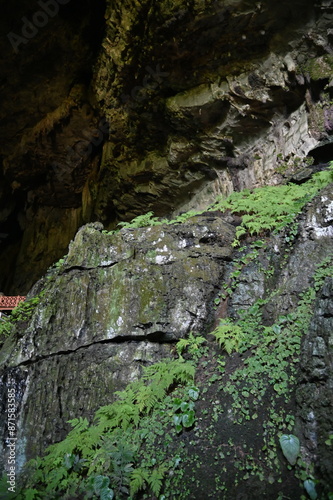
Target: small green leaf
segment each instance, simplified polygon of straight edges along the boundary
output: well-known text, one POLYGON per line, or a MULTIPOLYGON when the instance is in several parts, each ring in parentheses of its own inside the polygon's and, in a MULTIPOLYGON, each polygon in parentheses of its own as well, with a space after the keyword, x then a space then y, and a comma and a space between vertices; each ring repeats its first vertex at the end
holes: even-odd
POLYGON ((110 481, 108 477, 100 475, 94 476, 93 485, 96 495, 101 494, 102 490, 104 490, 108 488, 110 481))
POLYGON ((68 453, 64 456, 64 465, 67 470, 71 469, 73 466, 75 459, 75 455, 68 453))
POLYGON ((189 389, 188 393, 189 397, 194 401, 196 401, 198 399, 199 395, 199 389, 197 387, 193 386, 189 389))
POLYGON ((179 425, 181 425, 182 419, 182 415, 178 414, 176 415, 174 415, 172 420, 176 427, 179 425))
POLYGON ((173 411, 177 411, 181 407, 182 401, 180 398, 175 398, 173 401, 173 411))
POLYGON ((182 412, 186 412, 190 410, 189 403, 183 401, 180 406, 180 408, 182 412))
POLYGON ((309 479, 303 482, 304 486, 304 487, 308 494, 311 499, 312 500, 316 500, 317 498, 317 493, 315 488, 315 484, 313 480, 309 479))
POLYGON ((194 423, 195 419, 195 412, 192 410, 190 410, 190 411, 182 415, 182 420, 183 426, 187 428, 191 427, 194 423))
POLYGON ((282 435, 279 439, 282 451, 285 457, 291 465, 295 465, 300 450, 300 446, 299 439, 295 436, 291 434, 289 435, 282 435))
POLYGON ((113 490, 109 488, 104 488, 106 489, 101 490, 100 495, 100 500, 113 500, 114 496, 114 492, 113 490))

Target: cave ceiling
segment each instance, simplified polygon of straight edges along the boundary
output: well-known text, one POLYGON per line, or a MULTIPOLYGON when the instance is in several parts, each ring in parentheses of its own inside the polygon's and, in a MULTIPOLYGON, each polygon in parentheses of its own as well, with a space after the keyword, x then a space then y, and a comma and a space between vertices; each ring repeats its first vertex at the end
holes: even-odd
POLYGON ((332 8, 326 0, 264 1, 238 0, 210 1, 146 1, 40 0, 35 2, 22 0, 2 4, 0 52, 1 103, 0 108, 0 288, 7 293, 25 293, 47 268, 65 253, 69 242, 82 223, 99 220, 108 228, 152 209, 156 215, 168 215, 188 206, 198 207, 201 200, 210 201, 207 191, 224 195, 228 190, 259 185, 272 180, 273 156, 305 156, 323 140, 329 144, 333 123, 330 113, 332 53, 332 8), (321 74, 312 74, 306 64, 319 59, 321 74), (254 168, 255 158, 264 158, 254 168), (297 123, 303 123, 301 133, 297 128, 297 123))

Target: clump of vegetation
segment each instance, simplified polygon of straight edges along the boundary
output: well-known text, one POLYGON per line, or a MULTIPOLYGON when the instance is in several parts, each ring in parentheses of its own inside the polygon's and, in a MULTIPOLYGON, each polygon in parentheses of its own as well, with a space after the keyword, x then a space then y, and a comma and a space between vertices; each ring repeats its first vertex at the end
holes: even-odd
POLYGON ((227 199, 219 201, 212 207, 223 211, 228 210, 242 217, 241 223, 236 230, 236 239, 233 246, 238 246, 241 237, 247 234, 253 235, 263 234, 274 230, 278 231, 290 224, 301 211, 305 204, 313 198, 318 192, 321 189, 333 181, 333 163, 331 162, 330 169, 314 174, 310 180, 300 185, 291 183, 286 185, 272 186, 266 186, 252 190, 246 190, 232 193, 227 199))
MULTIPOLYGON (((132 228, 148 227, 153 226, 157 226, 162 224, 166 224, 170 225, 175 224, 180 224, 187 221, 190 218, 203 213, 203 211, 194 211, 192 210, 185 213, 179 215, 174 219, 169 220, 165 218, 162 219, 154 216, 154 212, 150 211, 143 215, 140 215, 128 222, 119 222, 118 225, 125 229, 132 228)), ((117 231, 102 231, 105 233, 112 234, 117 231)))
POLYGON ((240 348, 244 341, 245 337, 244 333, 240 327, 232 322, 229 318, 225 318, 227 319, 220 320, 220 324, 216 328, 211 334, 214 335, 220 346, 229 354, 239 351, 240 348))
POLYGON ((185 350, 195 359, 201 355, 201 348, 202 344, 206 343, 205 337, 201 336, 196 336, 190 331, 189 337, 185 339, 180 339, 177 343, 176 350, 181 359, 182 358, 182 354, 185 350))
POLYGON ((24 322, 29 320, 40 301, 42 294, 38 295, 20 303, 17 307, 14 308, 10 315, 1 317, 0 320, 0 342, 4 342, 5 338, 9 336, 11 333, 15 324, 19 322, 24 322))
MULTIPOLYGON (((235 192, 225 199, 220 199, 205 211, 214 211, 219 210, 223 212, 229 210, 233 213, 241 216, 241 224, 237 227, 235 240, 232 246, 238 246, 242 237, 248 234, 253 235, 262 235, 273 230, 278 231, 293 222, 304 206, 310 200, 324 187, 333 181, 333 161, 328 169, 314 174, 310 180, 299 185, 293 183, 275 186, 266 186, 250 190, 246 189, 240 192, 235 192)), ((118 225, 124 228, 136 228, 160 225, 164 223, 169 224, 182 223, 194 216, 202 214, 204 210, 199 211, 190 211, 180 215, 173 220, 159 219, 151 211, 146 214, 138 216, 130 222, 120 222, 118 225)))
POLYGON ((151 491, 153 495, 159 496, 165 474, 171 469, 177 466, 173 459, 168 461, 165 456, 159 461, 146 462, 142 450, 147 442, 156 436, 160 431, 161 422, 178 433, 183 429, 193 426, 195 419, 194 402, 198 397, 198 390, 193 384, 195 369, 193 364, 182 359, 161 361, 144 369, 141 379, 128 385, 125 390, 117 393, 117 400, 112 404, 102 407, 96 412, 94 423, 90 424, 87 419, 81 417, 70 421, 73 428, 64 440, 49 447, 45 456, 31 461, 27 466, 29 472, 24 490, 18 498, 26 499, 53 498, 67 498, 73 495, 85 495, 85 498, 118 499, 131 497, 142 490, 151 491))
POLYGON ((148 227, 151 226, 160 225, 162 222, 159 218, 155 217, 152 211, 150 211, 143 215, 140 215, 136 217, 129 222, 119 222, 118 225, 125 229, 132 228, 148 227))

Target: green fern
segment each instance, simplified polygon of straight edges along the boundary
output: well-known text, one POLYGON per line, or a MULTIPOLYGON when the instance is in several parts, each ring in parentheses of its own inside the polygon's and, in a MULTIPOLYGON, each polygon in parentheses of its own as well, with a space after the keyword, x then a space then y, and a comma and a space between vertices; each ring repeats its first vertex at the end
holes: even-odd
POLYGON ((87 459, 91 457, 95 443, 99 438, 99 429, 90 426, 88 420, 81 417, 80 418, 69 421, 73 428, 67 435, 66 439, 54 445, 52 445, 47 449, 51 463, 55 460, 60 459, 62 460, 66 455, 71 455, 78 452, 83 459, 87 459))
POLYGON ((118 226, 120 226, 125 229, 132 228, 148 227, 149 226, 159 225, 162 223, 158 218, 153 216, 154 215, 152 211, 150 211, 143 215, 140 215, 136 217, 129 222, 122 222, 118 223, 118 226))
POLYGON ((152 490, 153 494, 158 497, 160 493, 162 486, 163 481, 166 471, 167 473, 168 468, 165 464, 161 464, 158 468, 156 468, 152 471, 150 476, 148 477, 148 481, 149 485, 152 490))
POLYGON ((11 334, 13 327, 14 326, 12 320, 11 322, 10 317, 4 316, 2 317, 0 317, 0 340, 2 343, 5 339, 7 337, 11 334))
POLYGON ((203 210, 197 211, 191 210, 189 211, 184 213, 177 216, 176 218, 166 222, 169 224, 178 224, 186 222, 188 219, 194 217, 203 213, 203 210))
POLYGON ((34 489, 27 489, 25 492, 25 500, 35 500, 40 499, 40 497, 38 493, 38 490, 34 489))
POLYGON ((174 360, 168 360, 157 363, 146 368, 142 377, 142 380, 148 380, 152 379, 152 383, 163 384, 166 390, 174 383, 185 384, 193 380, 195 371, 194 365, 192 363, 183 361, 183 360, 176 359, 174 360))
POLYGON ((200 350, 200 346, 207 340, 202 336, 197 336, 195 337, 191 331, 187 339, 181 339, 177 342, 176 346, 176 350, 179 356, 181 357, 182 353, 187 349, 190 355, 197 355, 200 350))
POLYGON ((149 413, 158 401, 162 400, 171 386, 176 383, 185 384, 193 381, 195 370, 194 366, 190 363, 183 360, 169 360, 160 362, 145 368, 140 381, 130 384, 125 391, 115 393, 120 399, 111 405, 102 407, 95 413, 99 431, 119 427, 126 429, 131 425, 137 426, 139 422, 142 413, 149 413))
POLYGON ((162 388, 161 390, 154 384, 147 386, 141 386, 139 391, 136 397, 136 402, 138 405, 140 413, 145 410, 149 413, 156 404, 161 397, 161 399, 164 397, 165 393, 162 388))
POLYGON ((148 484, 151 489, 154 496, 158 497, 161 491, 162 486, 165 475, 169 468, 166 464, 162 463, 158 467, 151 470, 144 468, 138 468, 134 470, 131 477, 130 490, 131 496, 133 496, 141 490, 148 484))
MULTIPOLYGON (((25 487, 32 489, 39 487, 38 491, 45 492, 50 496, 75 496, 80 489, 89 488, 86 478, 95 478, 94 474, 103 476, 107 475, 112 480, 112 489, 120 493, 118 495, 129 494, 129 489, 136 490, 142 488, 143 482, 156 494, 160 490, 166 469, 162 466, 156 467, 152 473, 143 473, 141 480, 138 472, 134 475, 132 460, 142 439, 137 429, 141 420, 150 414, 166 396, 168 392, 176 385, 193 383, 195 369, 193 364, 180 359, 174 360, 165 360, 145 368, 141 379, 128 385, 124 391, 116 393, 118 398, 113 404, 102 407, 96 412, 94 423, 90 425, 87 419, 81 418, 71 420, 72 429, 64 440, 49 447, 45 456, 29 462, 30 479, 25 487)), ((105 488, 105 494, 109 494, 109 489, 105 488)))
POLYGON ((150 471, 144 468, 137 468, 132 472, 130 486, 130 491, 131 497, 132 497, 141 490, 143 489, 148 482, 150 471))
POLYGON ((4 316, 0 318, 0 342, 3 342, 12 332, 15 323, 22 321, 28 321, 32 316, 35 309, 39 303, 41 299, 45 293, 45 291, 42 291, 36 296, 21 302, 15 307, 10 316, 4 316))
POLYGON ((240 327, 232 322, 230 319, 225 319, 220 321, 220 325, 210 334, 214 335, 219 344, 229 355, 233 352, 238 352, 241 346, 244 341, 245 337, 244 333, 240 327))
POLYGON ((242 216, 242 221, 236 230, 236 239, 233 246, 239 245, 239 239, 246 234, 254 235, 257 234, 262 234, 268 231, 279 230, 291 223, 300 212, 304 205, 318 193, 318 191, 333 181, 333 162, 331 162, 329 169, 318 173, 314 174, 310 180, 300 185, 292 184, 273 186, 265 186, 251 191, 246 189, 240 192, 234 192, 227 199, 218 201, 210 210, 228 210, 242 216))

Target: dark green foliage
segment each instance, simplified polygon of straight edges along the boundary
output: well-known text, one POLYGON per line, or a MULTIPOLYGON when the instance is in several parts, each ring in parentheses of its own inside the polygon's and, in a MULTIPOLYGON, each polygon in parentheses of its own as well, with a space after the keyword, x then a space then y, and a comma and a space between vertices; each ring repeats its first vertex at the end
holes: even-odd
POLYGON ((182 353, 186 350, 191 355, 195 358, 199 356, 201 352, 200 348, 202 344, 206 342, 206 339, 202 336, 195 336, 191 331, 187 339, 181 339, 177 342, 176 346, 176 350, 179 356, 182 357, 182 353))
POLYGON ((189 428, 193 426, 195 421, 195 407, 194 402, 198 399, 199 395, 199 391, 197 387, 193 386, 189 388, 187 393, 189 397, 190 401, 185 401, 180 398, 175 398, 173 401, 173 409, 174 413, 173 422, 178 433, 180 432, 185 428, 189 428))
POLYGON ((20 303, 11 313, 10 315, 1 317, 0 320, 0 342, 3 342, 7 336, 9 336, 12 331, 15 324, 19 322, 24 322, 30 320, 35 309, 39 303, 43 293, 42 291, 40 294, 25 301, 20 303))
MULTIPOLYGON (((81 417, 70 421, 73 428, 64 440, 49 447, 45 456, 29 462, 29 476, 26 485, 31 493, 38 490, 38 495, 30 498, 68 498, 72 495, 84 494, 86 498, 115 499, 128 498, 130 491, 132 496, 143 487, 151 489, 154 495, 158 495, 162 485, 163 478, 169 467, 163 462, 140 466, 139 451, 147 436, 144 425, 148 425, 154 411, 161 411, 161 402, 167 399, 167 394, 177 386, 185 386, 188 400, 194 401, 198 394, 197 389, 192 385, 186 388, 193 380, 195 370, 194 365, 181 359, 165 360, 145 368, 141 379, 128 385, 124 391, 117 393, 118 399, 112 404, 101 408, 96 412, 94 424, 89 424, 88 420, 81 417)), ((183 427, 193 426, 192 408, 184 409, 183 427)), ((184 405, 188 403, 184 398, 184 405)), ((155 433, 153 427, 150 432, 155 433)))
POLYGON ((0 319, 0 342, 4 342, 5 338, 9 336, 12 330, 13 326, 13 322, 11 321, 10 320, 10 316, 2 316, 0 319))
POLYGON ((111 500, 114 498, 114 494, 113 490, 109 488, 110 481, 109 477, 98 475, 90 478, 87 484, 87 498, 91 498, 96 497, 102 500, 111 500))

